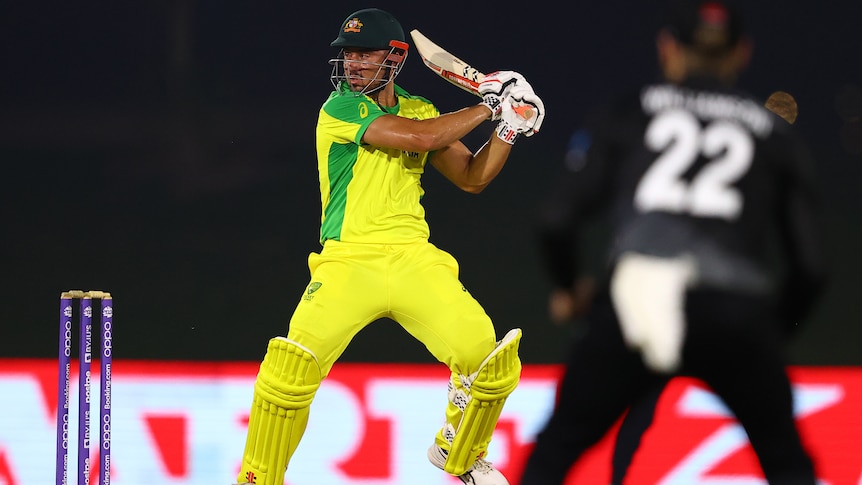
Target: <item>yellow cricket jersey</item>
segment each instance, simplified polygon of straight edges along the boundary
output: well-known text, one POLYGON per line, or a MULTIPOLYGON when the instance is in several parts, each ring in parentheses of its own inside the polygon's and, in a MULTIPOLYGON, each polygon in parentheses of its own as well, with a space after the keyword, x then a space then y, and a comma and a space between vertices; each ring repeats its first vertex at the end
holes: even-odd
POLYGON ((390 108, 379 107, 369 96, 355 94, 343 85, 332 92, 320 110, 316 133, 316 145, 322 208, 320 240, 321 244, 330 239, 348 242, 373 243, 405 243, 428 239, 429 232, 424 209, 420 202, 424 192, 420 182, 429 153, 407 152, 397 149, 370 146, 360 141, 369 124, 379 116, 391 114, 413 119, 428 119, 439 115, 438 109, 429 101, 421 97, 411 95, 396 85, 397 105, 390 108))

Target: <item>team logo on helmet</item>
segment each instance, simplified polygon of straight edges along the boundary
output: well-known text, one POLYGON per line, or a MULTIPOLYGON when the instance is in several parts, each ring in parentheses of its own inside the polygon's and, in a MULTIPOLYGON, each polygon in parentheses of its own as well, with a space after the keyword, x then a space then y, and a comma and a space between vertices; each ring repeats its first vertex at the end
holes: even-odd
POLYGON ((344 32, 354 32, 359 33, 363 25, 363 24, 356 16, 346 23, 344 28, 344 32))

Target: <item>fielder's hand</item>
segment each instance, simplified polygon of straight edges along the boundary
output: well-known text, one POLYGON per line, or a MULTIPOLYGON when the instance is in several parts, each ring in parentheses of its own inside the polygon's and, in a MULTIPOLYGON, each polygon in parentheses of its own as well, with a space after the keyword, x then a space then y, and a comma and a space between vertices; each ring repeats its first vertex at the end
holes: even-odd
POLYGON ((593 301, 596 292, 595 281, 591 276, 585 276, 578 279, 571 288, 556 288, 550 293, 548 304, 549 317, 554 325, 562 325, 584 316, 589 309, 593 301))
POLYGON ((491 112, 490 120, 495 121, 500 119, 503 107, 503 102, 507 97, 513 86, 520 83, 527 83, 522 75, 514 71, 496 71, 485 76, 483 81, 478 86, 478 92, 482 99, 481 104, 487 107, 491 112))
POLYGON ((530 85, 524 79, 523 84, 516 84, 509 92, 508 96, 504 99, 500 116, 501 120, 496 131, 498 137, 510 144, 514 143, 518 135, 523 133, 527 137, 531 136, 539 131, 545 115, 545 109, 542 101, 535 93, 530 85))

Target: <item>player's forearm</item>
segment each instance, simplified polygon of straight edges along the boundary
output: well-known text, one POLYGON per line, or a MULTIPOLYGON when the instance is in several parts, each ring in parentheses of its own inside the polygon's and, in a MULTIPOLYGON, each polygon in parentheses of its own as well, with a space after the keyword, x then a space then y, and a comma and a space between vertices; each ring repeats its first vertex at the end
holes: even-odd
POLYGON ((490 141, 483 145, 479 150, 469 161, 465 168, 465 173, 464 184, 460 187, 464 190, 473 193, 479 193, 493 181, 501 171, 507 160, 513 146, 504 142, 492 134, 490 141))
POLYGON ((481 105, 475 105, 454 112, 443 114, 435 118, 423 120, 423 124, 422 131, 426 132, 433 135, 433 145, 428 151, 440 149, 462 139, 488 119, 489 115, 488 109, 481 105))
POLYGON ((418 120, 392 115, 381 116, 372 122, 363 135, 363 142, 375 146, 394 148, 406 151, 419 152, 429 152, 443 149, 460 140, 487 119, 489 110, 481 105, 477 105, 454 112, 441 115, 430 119, 418 120))

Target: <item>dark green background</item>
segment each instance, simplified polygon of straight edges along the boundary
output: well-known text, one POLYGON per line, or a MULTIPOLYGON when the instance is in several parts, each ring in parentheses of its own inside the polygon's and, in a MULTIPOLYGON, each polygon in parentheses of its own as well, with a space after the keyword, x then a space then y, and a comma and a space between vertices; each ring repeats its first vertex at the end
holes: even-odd
MULTIPOLYGON (((0 79, 0 158, 3 168, 2 214, 3 233, 0 355, 53 357, 57 348, 58 293, 67 289, 104 289, 115 294, 115 347, 118 358, 259 360, 271 335, 283 334, 294 305, 307 282, 306 254, 317 249, 319 201, 313 140, 317 109, 330 91, 328 59, 336 52, 327 45, 348 13, 370 5, 339 1, 307 3, 300 9, 288 2, 162 1, 108 3, 12 2, 0 11, 0 35, 3 63, 0 79)), ((377 2, 400 18, 406 30, 416 28, 482 70, 515 69, 524 73, 545 101, 548 113, 542 134, 519 142, 503 174, 479 197, 459 192, 431 168, 424 178, 426 207, 434 243, 451 252, 461 263, 462 280, 495 320, 500 335, 513 326, 525 329, 522 352, 526 362, 557 362, 572 328, 553 327, 546 318, 547 282, 539 266, 531 230, 535 206, 558 172, 568 137, 590 108, 617 91, 654 78, 654 2, 610 1, 553 6, 535 2, 377 2)), ((741 81, 762 98, 778 89, 793 93, 800 105, 799 127, 817 152, 826 193, 832 286, 790 351, 794 362, 803 364, 862 365, 856 291, 860 287, 862 122, 859 1, 832 2, 764 1, 748 6, 755 37, 755 61, 741 81)), ((391 321, 378 322, 359 335, 344 357, 345 361, 432 361, 428 353, 391 321)), ((437 78, 413 55, 398 80, 411 93, 426 95, 446 112, 474 103, 476 99, 437 78)), ((466 141, 476 149, 493 127, 489 124, 466 141)))

